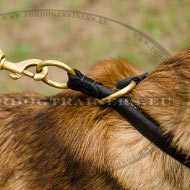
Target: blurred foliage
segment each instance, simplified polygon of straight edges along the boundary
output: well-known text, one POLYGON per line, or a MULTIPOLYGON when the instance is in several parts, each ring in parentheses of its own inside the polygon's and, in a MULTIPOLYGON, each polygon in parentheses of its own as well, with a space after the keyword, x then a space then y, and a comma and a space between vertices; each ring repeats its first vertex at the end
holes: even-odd
MULTIPOLYGON (((156 60, 155 55, 150 56, 150 50, 143 44, 133 40, 130 32, 125 29, 106 28, 100 29, 89 23, 89 27, 85 27, 83 22, 73 20, 71 24, 68 19, 63 20, 49 17, 45 18, 30 18, 30 20, 23 19, 4 22, 1 23, 2 26, 0 31, 1 39, 1 49, 6 52, 7 59, 15 62, 31 58, 48 59, 54 59, 65 62, 72 67, 77 68, 86 73, 99 59, 109 59, 119 57, 129 60, 131 63, 141 69, 148 70, 152 70, 155 66, 155 62, 160 62, 160 60, 156 60)), ((35 0, 24 1, 20 0, 13 4, 11 0, 2 0, 0 3, 0 13, 30 9, 46 9, 50 7, 52 9, 75 10, 92 13, 117 19, 138 29, 146 33, 158 42, 170 52, 173 53, 183 48, 189 44, 189 36, 188 32, 190 27, 190 18, 189 3, 185 1, 163 1, 165 0, 156 1, 142 0, 135 3, 132 1, 98 1, 93 0, 69 1, 35 0)), ((1 93, 17 92, 27 90, 39 92, 44 94, 51 95, 60 92, 61 90, 51 88, 42 83, 35 82, 30 79, 25 78, 18 81, 13 81, 9 78, 7 73, 3 72, 0 76, 1 83, 0 90, 1 93)), ((62 72, 52 70, 52 77, 59 81, 64 81, 66 78, 62 72)))

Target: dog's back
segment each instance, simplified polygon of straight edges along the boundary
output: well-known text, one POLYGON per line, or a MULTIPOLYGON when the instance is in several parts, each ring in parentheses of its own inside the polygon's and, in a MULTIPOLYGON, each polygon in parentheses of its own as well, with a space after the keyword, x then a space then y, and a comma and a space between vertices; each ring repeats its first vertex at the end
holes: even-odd
MULTIPOLYGON (((56 189, 122 189, 108 172, 97 162, 104 162, 105 156, 103 151, 105 144, 105 134, 108 129, 105 120, 105 125, 99 125, 99 120, 104 120, 103 116, 111 110, 101 108, 97 106, 87 105, 79 105, 74 103, 79 100, 84 101, 87 97, 79 93, 68 90, 54 97, 45 97, 35 94, 29 94, 1 95, 0 118, 0 189, 28 190, 33 189, 37 190, 56 189), (103 135, 97 142, 98 135, 103 135), (73 102, 72 105, 66 103, 68 101, 73 102), (59 99, 55 104, 54 99, 59 99), (101 155, 96 154, 101 153, 101 155)), ((114 74, 107 80, 105 77, 104 69, 109 69, 104 67, 106 60, 90 74, 95 78, 100 80, 108 85, 114 85, 118 77, 121 79, 125 76, 135 74, 131 66, 124 71, 121 65, 128 64, 120 60, 117 65, 121 67, 123 74, 117 73, 114 79, 114 74)), ((110 64, 110 70, 106 72, 113 73, 111 63, 110 64)))
MULTIPOLYGON (((65 91, 53 97, 44 97, 40 95, 32 94, 27 94, 7 95, 1 96, 0 117, 0 189, 5 190, 39 190, 84 189, 105 190, 137 189, 158 190, 163 189, 174 190, 178 189, 185 190, 189 189, 190 185, 188 179, 190 175, 189 170, 164 153, 153 145, 118 114, 109 107, 89 104, 89 98, 79 92, 75 92, 70 90, 65 91), (151 149, 148 155, 138 158, 147 149, 151 149)), ((170 60, 164 64, 135 88, 128 98, 138 105, 137 99, 143 96, 153 96, 168 95, 167 93, 173 92, 172 96, 178 95, 175 86, 176 80, 169 80, 174 76, 172 68, 179 67, 178 60, 183 60, 185 55, 190 53, 185 52, 175 58, 170 60), (165 78, 169 82, 164 82, 165 78)), ((95 66, 89 76, 109 87, 114 88, 116 83, 126 77, 138 74, 138 72, 125 61, 119 60, 106 61, 106 60, 95 66)), ((141 105, 141 108, 158 121, 167 129, 174 125, 176 121, 171 120, 171 114, 176 107, 169 106, 165 107, 161 106, 141 105)), ((182 66, 183 74, 179 76, 189 78, 189 64, 182 66)), ((186 125, 190 112, 187 106, 185 121, 181 125, 186 125)), ((180 134, 183 138, 183 133, 185 128, 181 128, 180 134)), ((190 150, 187 146, 183 150, 190 150)), ((188 101, 184 97, 183 101, 188 101)), ((184 80, 179 77, 178 80, 184 80)), ((181 97, 185 94, 180 94, 181 97)))

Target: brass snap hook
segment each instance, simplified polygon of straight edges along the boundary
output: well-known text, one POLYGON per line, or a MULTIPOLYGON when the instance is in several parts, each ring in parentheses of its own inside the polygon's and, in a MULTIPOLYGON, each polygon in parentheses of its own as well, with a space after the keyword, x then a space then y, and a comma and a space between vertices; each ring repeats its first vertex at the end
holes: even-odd
POLYGON ((25 75, 31 78, 36 77, 43 79, 48 73, 48 68, 46 67, 43 68, 40 73, 31 73, 33 72, 26 70, 31 67, 36 66, 42 61, 38 59, 31 59, 23 61, 16 63, 10 62, 5 59, 5 57, 4 53, 0 50, 0 70, 7 70, 14 73, 15 74, 10 74, 10 77, 15 80, 20 78, 25 75))
POLYGON ((38 59, 33 59, 27 60, 17 63, 13 63, 6 60, 5 57, 4 53, 0 50, 0 70, 4 70, 3 69, 13 72, 15 74, 10 74, 10 77, 15 80, 20 78, 25 75, 26 76, 30 77, 37 81, 41 81, 40 80, 49 85, 54 87, 63 89, 68 88, 66 83, 59 83, 54 81, 47 78, 48 71, 48 67, 46 66, 55 66, 60 68, 64 70, 73 75, 76 75, 75 71, 67 65, 61 62, 54 60, 47 60, 43 61, 38 59), (36 67, 36 73, 34 73, 28 70, 27 69, 34 66, 36 67))

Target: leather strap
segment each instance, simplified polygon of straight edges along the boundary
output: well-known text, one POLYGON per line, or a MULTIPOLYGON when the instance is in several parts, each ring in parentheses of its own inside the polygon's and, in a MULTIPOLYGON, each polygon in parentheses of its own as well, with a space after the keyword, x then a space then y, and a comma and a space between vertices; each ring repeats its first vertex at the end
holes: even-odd
POLYGON ((117 88, 120 89, 124 88, 125 87, 130 84, 131 81, 135 81, 136 83, 137 84, 146 78, 149 74, 148 72, 144 73, 142 75, 134 76, 129 77, 124 79, 124 80, 119 81, 116 85, 117 88))
MULTIPOLYGON (((174 147, 172 145, 172 140, 173 138, 171 134, 164 134, 160 127, 160 125, 149 116, 138 108, 131 102, 124 97, 120 97, 107 105, 110 106, 122 116, 137 130, 154 144, 167 154, 173 157, 173 158, 189 168, 190 168, 190 157, 183 153, 179 151, 174 147)), ((114 93, 114 91, 104 86, 100 83, 90 78, 85 76, 79 71, 75 69, 77 75, 75 76, 68 73, 68 77, 69 79, 67 85, 72 90, 80 91, 85 94, 91 97, 101 99, 110 95, 114 93)), ((149 73, 145 73, 145 74, 133 77, 129 77, 117 83, 117 87, 121 88, 125 87, 125 85, 129 84, 131 80, 135 80, 138 83, 147 77, 149 73)))
POLYGON ((76 75, 72 75, 69 73, 68 72, 68 77, 69 79, 67 83, 68 88, 72 89, 73 90, 79 91, 91 97, 101 99, 105 97, 109 96, 109 95, 114 93, 114 91, 104 86, 103 85, 103 84, 96 81, 88 77, 83 75, 81 72, 74 68, 76 75))

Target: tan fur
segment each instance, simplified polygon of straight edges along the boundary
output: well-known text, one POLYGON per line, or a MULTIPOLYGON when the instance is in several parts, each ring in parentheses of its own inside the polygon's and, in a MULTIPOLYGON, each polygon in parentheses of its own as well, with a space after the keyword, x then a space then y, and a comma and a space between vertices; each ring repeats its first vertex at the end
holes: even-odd
MULTIPOLYGON (((90 105, 85 104, 89 97, 77 92, 70 90, 65 91, 53 97, 43 97, 42 95, 32 94, 1 95, 1 100, 9 97, 9 101, 1 101, 0 112, 0 189, 5 190, 47 190, 51 189, 58 190, 74 189, 115 190, 120 190, 124 189, 133 190, 179 190, 186 190, 190 189, 190 170, 179 163, 156 147, 131 126, 128 122, 112 109, 106 106, 90 105), (44 101, 32 105, 28 104, 10 105, 11 98, 15 97, 24 99, 31 98, 44 101), (61 99, 68 103, 66 106, 61 99), (57 100, 56 104, 53 100, 57 100)), ((162 128, 165 132, 171 132, 174 136, 174 140, 173 145, 190 155, 190 130, 189 126, 190 122, 189 96, 190 68, 190 51, 187 49, 162 63, 149 77, 142 82, 127 96, 135 105, 139 107, 161 124, 162 128), (172 97, 173 104, 165 106, 161 104, 155 105, 148 104, 146 105, 139 103, 139 99, 147 98, 148 97, 172 97)), ((109 87, 114 88, 118 80, 140 73, 123 60, 103 60, 94 67, 89 76, 109 87)))

